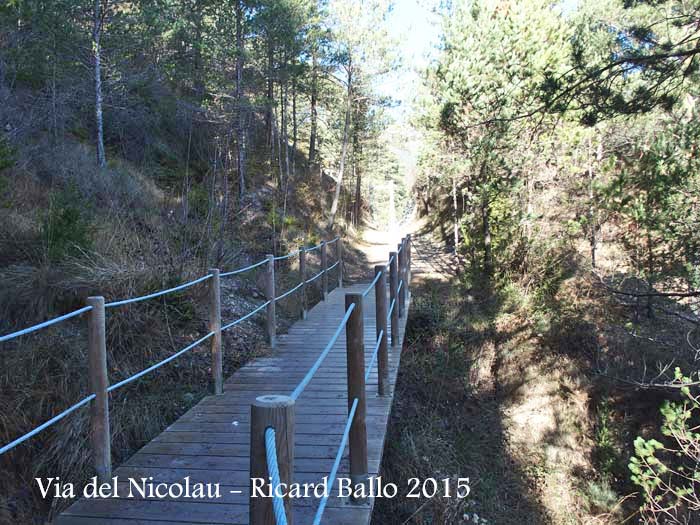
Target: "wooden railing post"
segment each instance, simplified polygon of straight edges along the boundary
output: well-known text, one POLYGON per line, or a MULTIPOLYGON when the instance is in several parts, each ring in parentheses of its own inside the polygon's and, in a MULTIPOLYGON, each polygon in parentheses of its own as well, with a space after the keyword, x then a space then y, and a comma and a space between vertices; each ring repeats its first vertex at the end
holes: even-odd
POLYGON ((404 239, 398 245, 398 278, 400 283, 403 282, 400 289, 398 292, 397 304, 399 317, 403 319, 405 304, 405 293, 407 285, 405 281, 405 259, 406 251, 405 253, 404 239))
POLYGON ((349 434, 350 477, 353 485, 368 483, 368 465, 367 444, 366 411, 365 366, 363 312, 362 306, 363 300, 362 293, 345 294, 345 307, 346 311, 351 305, 355 305, 346 326, 348 401, 349 412, 356 398, 358 403, 349 434))
POLYGON ((322 282, 322 296, 324 301, 326 300, 328 293, 328 274, 327 270, 328 266, 327 253, 327 244, 325 240, 321 244, 321 264, 323 273, 321 278, 322 282))
POLYGON ((388 334, 387 315, 386 274, 386 269, 385 265, 375 265, 375 275, 380 274, 375 286, 376 328, 377 339, 380 340, 378 352, 378 392, 381 397, 388 393, 389 377, 389 361, 387 339, 388 334))
POLYGON ((275 296, 275 281, 274 258, 272 254, 267 254, 268 264, 266 265, 265 284, 265 290, 266 298, 269 302, 266 309, 267 315, 267 326, 268 342, 270 346, 274 348, 276 343, 276 319, 275 296))
POLYGON ((407 280, 408 286, 407 288, 408 296, 410 299, 410 293, 411 291, 410 286, 412 278, 411 270, 412 262, 412 238, 411 234, 407 234, 406 239, 406 247, 407 251, 406 266, 407 280))
POLYGON ((92 306, 88 320, 88 376, 89 390, 96 395, 91 407, 91 433, 90 431, 94 465, 99 482, 108 482, 111 478, 111 452, 108 387, 109 383, 107 370, 106 347, 105 314, 105 302, 103 297, 99 296, 87 297, 87 305, 92 306))
POLYGON ((399 317, 398 310, 399 310, 397 289, 398 287, 398 259, 397 252, 390 252, 390 304, 394 301, 394 307, 391 314, 391 337, 392 347, 397 347, 399 340, 399 317))
POLYGON ((337 260, 339 261, 338 268, 338 287, 341 288, 343 287, 343 242, 342 237, 339 237, 337 241, 337 260))
POLYGON ((210 280, 209 291, 209 331, 214 333, 211 342, 212 366, 212 371, 215 395, 219 395, 223 394, 223 366, 222 345, 221 320, 220 269, 210 269, 209 271, 212 276, 210 280))
POLYGON ((302 245, 299 249, 299 264, 301 280, 302 285, 301 288, 301 318, 306 319, 307 315, 308 301, 307 297, 306 280, 306 248, 302 245))
MULTIPOLYGON (((294 469, 294 430, 295 402, 291 397, 280 395, 265 395, 256 398, 251 407, 250 448, 250 479, 249 518, 250 525, 276 525, 273 509, 273 499, 265 497, 252 497, 254 484, 258 480, 264 480, 264 492, 267 493, 267 488, 270 481, 267 465, 265 432, 270 427, 275 430, 276 451, 280 477, 280 483, 289 485, 292 481, 294 469)), ((292 510, 292 499, 285 496, 285 508, 288 524, 292 525, 293 521, 292 510)))

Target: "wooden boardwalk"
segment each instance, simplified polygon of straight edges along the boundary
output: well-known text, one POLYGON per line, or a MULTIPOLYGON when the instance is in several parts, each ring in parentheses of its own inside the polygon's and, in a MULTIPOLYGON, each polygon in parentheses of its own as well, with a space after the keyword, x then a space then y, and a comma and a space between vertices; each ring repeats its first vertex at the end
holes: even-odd
MULTIPOLYGON (((254 360, 237 371, 226 383, 224 395, 207 397, 113 472, 118 477, 120 498, 78 500, 55 521, 60 525, 113 524, 139 525, 190 524, 248 524, 249 477, 250 405, 257 396, 267 394, 289 395, 311 367, 334 333, 345 312, 344 295, 348 292, 363 292, 368 284, 358 284, 332 291, 327 298, 309 311, 307 319, 294 324, 287 334, 279 336, 277 347, 270 356, 254 360), (170 499, 128 498, 128 479, 152 478, 154 482, 181 482, 188 475, 192 483, 220 483, 222 497, 205 499, 170 499)), ((294 482, 320 482, 324 476, 328 476, 341 439, 348 413, 345 338, 343 333, 310 383, 296 402, 294 482)), ((377 368, 375 363, 367 384, 367 431, 370 476, 377 475, 379 471, 398 369, 406 318, 400 318, 399 344, 395 347, 389 346, 391 394, 384 397, 377 396, 377 368)), ((349 503, 334 495, 329 500, 322 523, 333 525, 356 525, 370 523, 373 504, 372 498, 363 504, 349 503)), ((364 322, 365 360, 368 365, 376 339, 374 290, 365 299, 363 308, 364 322)), ((294 524, 311 525, 319 501, 313 498, 294 499, 294 524)), ((338 476, 348 477, 347 447, 338 476)))

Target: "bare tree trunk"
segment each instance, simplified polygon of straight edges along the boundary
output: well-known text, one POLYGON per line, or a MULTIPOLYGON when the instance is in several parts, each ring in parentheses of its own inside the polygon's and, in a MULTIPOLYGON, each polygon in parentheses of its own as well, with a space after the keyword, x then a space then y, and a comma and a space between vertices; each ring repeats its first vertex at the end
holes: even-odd
POLYGON ((202 19, 203 15, 201 7, 200 0, 195 0, 193 10, 194 8, 195 40, 193 48, 193 85, 196 102, 201 106, 203 102, 205 89, 203 74, 202 43, 202 19))
POLYGON ((490 217, 490 204, 488 195, 488 191, 485 189, 483 190, 481 210, 482 212, 482 221, 484 244, 484 258, 483 262, 484 270, 487 275, 491 275, 493 270, 492 257, 490 217))
POLYGON ((297 117, 296 94, 296 76, 294 76, 292 80, 292 130, 293 134, 292 141, 292 176, 296 179, 296 162, 297 144, 298 126, 297 117))
POLYGON ((242 88, 243 80, 243 11, 242 0, 237 0, 235 9, 236 25, 236 103, 238 112, 238 116, 236 130, 236 157, 239 185, 239 198, 243 199, 246 189, 246 155, 245 112, 243 106, 242 88))
POLYGON ((95 98, 96 138, 97 163, 100 168, 106 167, 106 160, 104 144, 103 119, 103 103, 101 73, 101 53, 100 42, 104 19, 104 13, 102 9, 101 0, 95 0, 94 5, 93 46, 95 98))
POLYGON ((453 225, 454 247, 454 253, 455 257, 458 253, 459 237, 458 208, 457 203, 457 189, 456 176, 452 176, 452 190, 453 212, 453 225))
POLYGON ((288 117, 287 113, 288 99, 288 84, 286 79, 285 79, 280 91, 281 101, 281 116, 282 136, 282 140, 284 155, 285 177, 286 185, 289 185, 291 164, 290 163, 289 149, 288 130, 288 117))
POLYGON ((226 137, 226 143, 224 148, 219 147, 219 156, 224 155, 225 161, 220 161, 222 170, 222 174, 223 196, 221 204, 221 218, 219 236, 217 243, 217 265, 222 260, 223 254, 223 249, 225 242, 225 234, 228 215, 229 195, 229 174, 231 165, 230 158, 230 149, 231 136, 229 131, 226 137))
POLYGON ((362 199, 361 192, 362 177, 361 173, 361 169, 355 163, 354 168, 355 173, 356 171, 356 181, 355 194, 354 209, 355 225, 359 226, 361 218, 362 199))
POLYGON ((273 135, 273 114, 274 92, 273 72, 274 64, 274 48, 271 40, 272 36, 268 34, 269 43, 268 41, 267 88, 267 104, 265 120, 266 120, 266 133, 271 156, 270 160, 272 165, 273 157, 274 144, 273 135))
POLYGON ((318 90, 317 59, 315 52, 312 55, 311 87, 310 102, 310 120, 310 133, 309 146, 308 165, 307 169, 310 175, 313 169, 316 158, 317 121, 318 116, 317 107, 318 90))
POLYGON ((588 216, 589 238, 589 243, 590 247, 592 268, 596 269, 596 254, 597 242, 596 229, 597 227, 594 209, 596 205, 594 191, 594 180, 595 176, 593 166, 593 161, 592 140, 590 136, 588 138, 588 174, 589 182, 588 186, 589 200, 589 212, 588 216))
POLYGON ((348 66, 347 101, 344 126, 342 147, 341 156, 334 196, 329 216, 328 225, 328 229, 332 228, 334 223, 341 191, 347 154, 349 138, 350 125, 352 106, 352 71, 351 66, 348 66))

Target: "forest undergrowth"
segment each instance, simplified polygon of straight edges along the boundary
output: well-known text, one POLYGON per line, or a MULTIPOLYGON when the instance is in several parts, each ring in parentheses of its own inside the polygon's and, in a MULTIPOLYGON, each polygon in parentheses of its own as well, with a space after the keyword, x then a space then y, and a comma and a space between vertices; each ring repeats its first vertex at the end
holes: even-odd
MULTIPOLYGON (((651 434, 659 427, 661 394, 640 395, 637 388, 611 379, 617 372, 614 365, 631 338, 622 328, 630 321, 631 313, 613 301, 596 277, 577 265, 574 255, 557 269, 557 277, 526 287, 520 282, 458 271, 462 263, 424 237, 416 240, 416 267, 406 338, 382 470, 383 479, 401 484, 408 478, 470 478, 471 493, 464 501, 452 498, 377 500, 374 518, 378 523, 571 524, 610 524, 638 522, 638 487, 632 483, 627 465, 634 454, 634 437, 651 434)), ((638 332, 658 329, 664 322, 658 318, 649 326, 640 326, 638 332)))

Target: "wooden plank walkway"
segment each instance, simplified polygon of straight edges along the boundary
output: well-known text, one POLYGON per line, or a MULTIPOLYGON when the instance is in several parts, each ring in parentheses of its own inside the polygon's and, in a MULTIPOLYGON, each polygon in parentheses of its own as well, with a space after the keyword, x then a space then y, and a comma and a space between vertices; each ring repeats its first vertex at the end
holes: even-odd
MULTIPOLYGON (((287 334, 279 336, 276 350, 269 356, 254 360, 237 371, 226 383, 223 396, 208 396, 112 473, 120 479, 120 498, 79 500, 58 517, 56 523, 62 525, 113 524, 138 525, 191 524, 248 524, 250 406, 255 397, 266 394, 289 395, 311 367, 332 336, 344 314, 344 293, 363 292, 368 284, 357 284, 332 291, 326 299, 309 311, 307 319, 294 324, 287 334), (152 478, 153 482, 181 482, 187 475, 193 483, 221 483, 221 497, 208 499, 135 499, 122 497, 128 493, 128 478, 152 478)), ((346 342, 344 330, 321 367, 296 403, 295 460, 294 482, 320 482, 324 476, 328 476, 341 439, 347 416, 346 342)), ((377 368, 375 364, 367 384, 367 422, 369 474, 378 476, 400 358, 406 315, 400 321, 399 345, 394 349, 389 345, 391 394, 382 398, 377 395, 377 368)), ((331 496, 322 523, 336 525, 369 524, 374 501, 370 499, 364 504, 350 503, 331 496)), ((366 366, 369 362, 376 339, 374 290, 365 299, 363 309, 366 366)), ((294 499, 294 524, 311 525, 319 501, 314 498, 294 499)), ((338 477, 349 477, 347 446, 338 477)))

